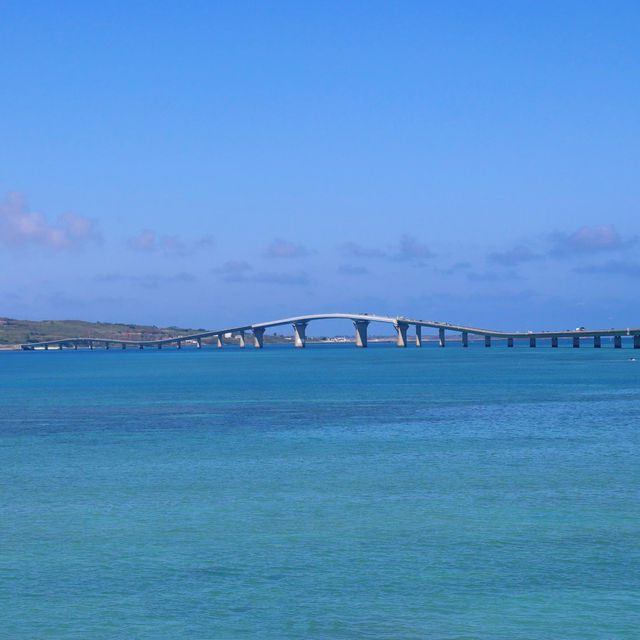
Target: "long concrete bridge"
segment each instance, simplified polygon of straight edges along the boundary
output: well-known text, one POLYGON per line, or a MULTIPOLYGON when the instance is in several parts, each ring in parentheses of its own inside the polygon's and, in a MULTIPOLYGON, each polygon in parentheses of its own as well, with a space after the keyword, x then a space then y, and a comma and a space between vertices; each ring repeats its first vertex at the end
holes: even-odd
POLYGON ((547 340, 552 347, 558 347, 559 338, 571 338, 573 347, 577 348, 586 339, 592 339, 593 348, 601 348, 601 337, 613 337, 614 348, 622 348, 622 336, 633 336, 633 347, 640 350, 640 328, 606 329, 589 330, 582 328, 571 330, 549 331, 506 332, 443 322, 407 318, 403 316, 390 316, 362 313, 328 313, 295 316, 281 319, 156 340, 132 340, 93 338, 71 338, 23 344, 21 348, 25 350, 56 348, 60 349, 98 346, 108 349, 113 345, 122 349, 129 347, 145 348, 150 347, 159 349, 170 344, 180 349, 184 343, 194 344, 200 349, 203 339, 216 338, 218 348, 223 346, 223 338, 233 337, 237 339, 240 347, 245 347, 247 332, 252 336, 254 348, 262 348, 265 329, 287 325, 292 325, 294 347, 305 347, 307 325, 314 320, 343 319, 352 321, 355 329, 355 343, 357 347, 366 347, 368 327, 371 322, 391 324, 397 332, 396 345, 405 348, 408 342, 407 334, 409 327, 414 327, 416 347, 422 346, 422 327, 437 329, 439 346, 444 348, 446 332, 459 333, 462 348, 468 346, 469 336, 484 337, 485 346, 490 347, 493 339, 506 340, 508 347, 514 347, 514 340, 527 340, 530 347, 536 347, 538 340, 547 340))

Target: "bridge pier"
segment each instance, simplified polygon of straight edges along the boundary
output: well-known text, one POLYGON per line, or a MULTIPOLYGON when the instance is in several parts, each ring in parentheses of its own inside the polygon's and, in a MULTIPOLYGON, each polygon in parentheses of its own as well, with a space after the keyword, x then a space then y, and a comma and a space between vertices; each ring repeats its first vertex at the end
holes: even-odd
POLYGON ((216 344, 218 348, 222 348, 223 346, 223 334, 217 334, 216 337, 216 344))
POLYGON ((407 335, 408 323, 404 322, 398 322, 394 323, 397 334, 397 338, 396 342, 398 347, 406 347, 407 343, 407 335))
MULTIPOLYGON (((225 330, 221 329, 186 335, 175 335, 169 338, 158 338, 154 340, 134 339, 130 340, 80 336, 27 343, 19 346, 25 350, 102 349, 107 350, 120 348, 125 351, 128 347, 142 349, 155 347, 160 350, 165 346, 182 349, 182 344, 195 345, 201 350, 204 339, 205 345, 213 345, 213 338, 217 340, 218 347, 222 347, 225 340, 229 345, 237 340, 240 348, 246 347, 248 337, 256 348, 263 348, 267 328, 291 324, 294 334, 292 341, 297 348, 306 347, 306 329, 309 322, 316 319, 340 318, 350 320, 354 325, 356 347, 368 347, 368 325, 373 321, 392 324, 396 331, 396 345, 406 348, 409 329, 415 330, 415 343, 417 347, 423 346, 423 327, 438 328, 438 343, 440 347, 446 346, 446 331, 459 332, 461 347, 469 347, 469 333, 473 339, 484 337, 485 347, 490 347, 494 336, 501 344, 504 339, 508 347, 514 347, 516 339, 524 342, 528 337, 529 347, 537 347, 537 338, 542 338, 544 346, 549 339, 552 348, 558 348, 560 339, 564 342, 570 337, 573 348, 584 346, 593 339, 593 349, 602 348, 603 336, 606 347, 612 336, 613 348, 619 349, 623 347, 622 339, 625 335, 633 339, 633 349, 640 349, 640 328, 613 328, 603 331, 595 329, 544 331, 518 331, 506 332, 442 322, 428 321, 402 316, 381 316, 362 313, 332 313, 301 315, 261 323, 255 326, 241 325, 225 330)), ((409 339, 414 340, 413 332, 409 339)))
POLYGON ((365 320, 354 320, 353 323, 355 330, 355 337, 356 347, 361 348, 366 348, 367 344, 368 336, 367 336, 369 321, 365 320))
POLYGON ((294 332, 294 346, 297 348, 304 348, 306 343, 306 331, 307 321, 303 322, 294 322, 292 325, 294 332))
POLYGON ((254 348, 263 348, 263 338, 265 331, 265 327, 256 327, 252 328, 254 348))

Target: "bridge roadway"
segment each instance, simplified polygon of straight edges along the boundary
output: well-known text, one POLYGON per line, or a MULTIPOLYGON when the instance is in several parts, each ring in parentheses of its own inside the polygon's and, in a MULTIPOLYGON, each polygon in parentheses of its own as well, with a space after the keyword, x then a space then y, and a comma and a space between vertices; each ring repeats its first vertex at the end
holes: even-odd
POLYGON ((367 347, 367 326, 372 322, 392 324, 397 332, 396 344, 404 348, 407 344, 407 330, 412 325, 415 330, 415 342, 418 347, 422 345, 422 327, 438 329, 439 346, 445 347, 445 331, 461 333, 461 346, 468 347, 468 335, 483 336, 487 347, 491 346, 492 338, 507 340, 507 346, 513 347, 515 339, 528 339, 530 347, 535 347, 538 339, 549 339, 552 347, 558 347, 558 338, 572 338, 574 347, 580 347, 580 338, 592 338, 594 348, 600 348, 602 337, 614 336, 614 348, 620 348, 622 336, 633 336, 633 347, 640 350, 640 328, 611 329, 510 332, 499 331, 443 322, 407 318, 403 316, 390 316, 362 313, 328 313, 295 316, 272 321, 244 325, 157 340, 132 340, 93 338, 70 338, 22 344, 21 349, 26 350, 71 347, 85 346, 91 349, 96 345, 109 349, 111 345, 118 345, 123 349, 129 346, 138 348, 153 347, 161 349, 163 345, 175 344, 179 348, 186 342, 195 343, 200 349, 203 339, 216 337, 218 347, 222 347, 223 337, 236 337, 241 347, 245 347, 245 332, 252 332, 254 347, 263 348, 263 337, 266 329, 290 324, 294 331, 294 347, 304 347, 306 340, 306 328, 308 323, 315 320, 338 319, 346 319, 354 322, 356 347, 367 347))

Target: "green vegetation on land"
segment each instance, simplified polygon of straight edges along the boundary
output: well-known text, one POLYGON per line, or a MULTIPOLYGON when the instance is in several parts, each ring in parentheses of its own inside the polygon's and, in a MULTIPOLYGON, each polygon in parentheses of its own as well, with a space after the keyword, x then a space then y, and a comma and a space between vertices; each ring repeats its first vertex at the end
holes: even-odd
MULTIPOLYGON (((0 317, 0 347, 13 347, 22 344, 72 338, 98 338, 103 339, 143 341, 164 339, 182 335, 186 335, 208 331, 201 328, 195 329, 172 327, 160 328, 153 325, 121 324, 117 323, 91 322, 76 320, 48 320, 40 321, 22 320, 0 317)), ((265 334, 264 343, 290 342, 292 337, 276 334, 265 334)), ((214 337, 203 339, 203 344, 217 341, 214 337)), ((224 339, 225 343, 237 343, 237 338, 224 339)))
POLYGON ((204 331, 204 329, 184 329, 176 327, 161 328, 151 325, 121 324, 117 323, 91 322, 76 320, 46 320, 42 321, 20 320, 0 317, 0 345, 11 345, 69 338, 94 338, 132 340, 151 340, 167 338, 179 335, 204 331))

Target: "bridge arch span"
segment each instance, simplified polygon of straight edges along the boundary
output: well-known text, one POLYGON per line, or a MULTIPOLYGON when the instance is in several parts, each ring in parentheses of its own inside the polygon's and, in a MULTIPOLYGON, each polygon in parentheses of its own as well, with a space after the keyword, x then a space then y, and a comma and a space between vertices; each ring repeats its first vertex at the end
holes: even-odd
POLYGON ((123 350, 132 345, 139 348, 152 347, 160 349, 164 345, 174 344, 179 348, 186 342, 193 342, 200 348, 203 339, 213 337, 217 338, 218 346, 222 346, 223 336, 237 336, 241 347, 245 344, 245 332, 250 331, 253 336, 255 347, 262 348, 264 332, 269 328, 287 325, 291 325, 294 332, 294 343, 296 347, 304 347, 306 342, 306 328, 309 322, 320 320, 339 319, 350 320, 354 326, 356 347, 367 347, 367 331, 370 323, 377 322, 393 325, 396 331, 398 346, 403 347, 407 345, 407 330, 412 325, 415 329, 416 346, 422 346, 422 327, 438 329, 439 346, 445 346, 445 331, 461 333, 461 343, 464 348, 468 345, 468 336, 473 334, 484 338, 486 346, 491 346, 491 338, 506 339, 509 346, 513 346, 514 339, 528 339, 530 346, 535 346, 538 338, 550 340, 552 347, 558 347, 558 338, 573 338, 573 347, 579 347, 581 338, 593 338, 595 348, 600 347, 602 337, 610 336, 614 337, 614 346, 620 349, 622 336, 633 336, 633 346, 640 349, 640 328, 586 330, 581 328, 575 330, 527 332, 507 332, 444 322, 366 313, 336 313, 308 314, 196 333, 149 341, 124 340, 115 338, 67 338, 20 345, 22 349, 29 350, 37 348, 56 348, 86 346, 91 349, 96 345, 106 348, 119 345, 123 350))

